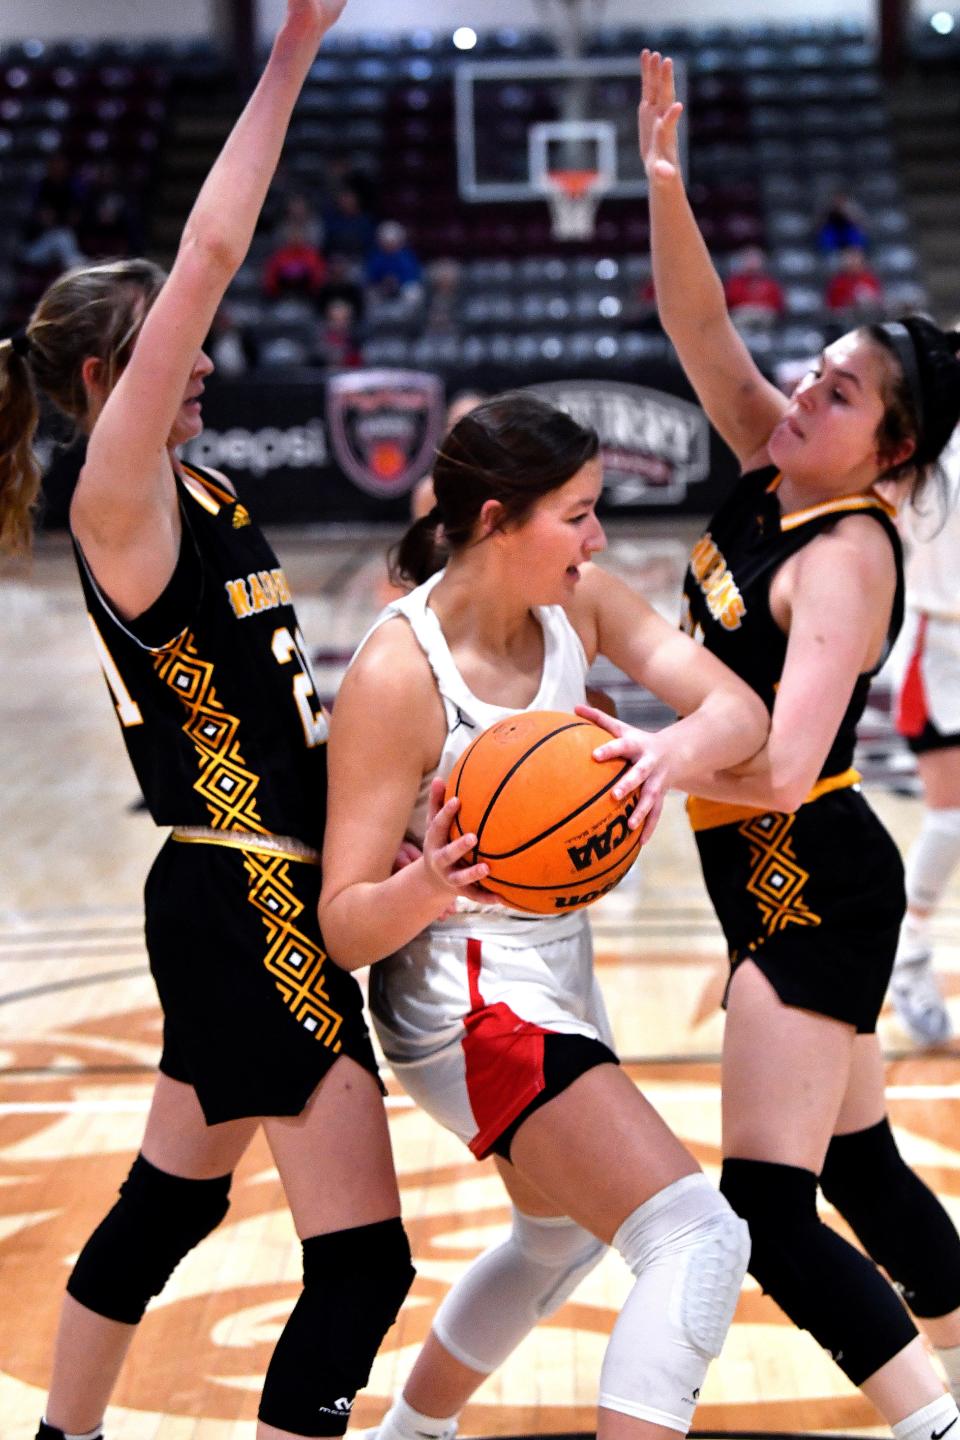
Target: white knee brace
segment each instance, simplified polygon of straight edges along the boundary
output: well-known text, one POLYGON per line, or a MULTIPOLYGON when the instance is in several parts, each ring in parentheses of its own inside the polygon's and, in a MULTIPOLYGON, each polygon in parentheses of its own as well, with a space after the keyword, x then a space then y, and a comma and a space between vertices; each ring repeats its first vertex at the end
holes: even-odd
POLYGON ((566 1217, 541 1218, 527 1215, 514 1208, 511 1234, 485 1251, 456 1283, 439 1308, 432 1325, 437 1336, 454 1357, 477 1372, 488 1374, 498 1367, 540 1320, 555 1312, 600 1259, 606 1247, 590 1233, 566 1217))
POLYGON ((686 1433, 711 1359, 718 1355, 732 1319, 750 1253, 749 1229, 702 1173, 697 1173, 674 1182, 635 1210, 620 1227, 612 1240, 637 1278, 614 1327, 602 1366, 599 1405, 686 1433))

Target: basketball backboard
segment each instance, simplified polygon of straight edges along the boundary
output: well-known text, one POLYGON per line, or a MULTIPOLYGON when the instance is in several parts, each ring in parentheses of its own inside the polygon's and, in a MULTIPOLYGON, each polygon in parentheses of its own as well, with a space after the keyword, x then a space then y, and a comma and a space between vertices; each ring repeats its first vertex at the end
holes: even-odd
MULTIPOLYGON (((467 61, 458 64, 455 85, 459 191, 465 202, 513 202, 543 197, 542 170, 610 171, 603 192, 613 198, 634 198, 646 195, 647 184, 638 152, 636 114, 640 91, 639 64, 634 57, 618 59, 467 61), (543 125, 549 134, 570 125, 572 139, 551 141, 549 154, 537 136, 544 136, 543 125)), ((686 79, 681 66, 676 67, 678 96, 684 99, 686 79)))

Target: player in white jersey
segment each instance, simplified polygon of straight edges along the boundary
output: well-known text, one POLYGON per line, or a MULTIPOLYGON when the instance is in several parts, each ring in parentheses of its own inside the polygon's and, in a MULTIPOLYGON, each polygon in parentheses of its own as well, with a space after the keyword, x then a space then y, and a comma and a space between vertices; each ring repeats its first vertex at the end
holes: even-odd
MULTIPOLYGON (((500 905, 461 900, 456 912, 435 922, 372 970, 369 1002, 383 1050, 408 1093, 481 1156, 498 1137, 503 1152, 503 1116, 512 1121, 533 1095, 542 1093, 539 1046, 528 1049, 526 1071, 504 1077, 500 1067, 477 1068, 467 1060, 477 1048, 477 1034, 464 1044, 463 1017, 477 1010, 481 973, 485 1024, 515 1026, 516 1020, 553 1034, 582 1035, 605 1046, 613 1060, 612 1037, 593 968, 590 927, 585 910, 554 917, 535 917, 500 905), (470 964, 469 939, 483 935, 482 965, 470 964)), ((425 842, 433 774, 446 778, 475 735, 518 709, 483 701, 471 691, 455 663, 429 599, 444 572, 439 572, 411 593, 387 605, 370 634, 396 615, 404 616, 429 665, 449 726, 436 770, 423 776, 405 836, 421 848, 425 842)), ((527 709, 570 711, 585 701, 586 652, 562 605, 550 605, 535 610, 543 635, 543 669, 538 692, 527 709)))
POLYGON ((926 806, 920 834, 908 856, 906 868, 907 907, 889 991, 899 1018, 917 1044, 928 1046, 944 1042, 951 1034, 951 1021, 934 969, 929 924, 960 857, 960 580, 957 573, 960 550, 960 428, 941 454, 940 467, 945 486, 941 505, 928 506, 928 513, 908 512, 907 608, 913 635, 912 650, 897 704, 897 727, 916 756, 926 806))
POLYGON ((687 1430, 710 1357, 718 1353, 734 1307, 746 1256, 746 1238, 694 1160, 619 1068, 592 973, 587 920, 579 915, 537 918, 494 904, 480 886, 487 867, 464 863, 475 836, 448 840, 456 800, 443 804, 444 779, 474 733, 502 715, 532 708, 570 708, 583 701, 586 667, 600 651, 686 718, 642 742, 637 774, 645 781, 631 823, 653 829, 666 788, 687 785, 754 752, 765 734, 756 696, 620 581, 587 562, 606 543, 594 510, 603 486, 596 435, 531 394, 512 394, 488 400, 458 422, 445 440, 433 473, 437 504, 401 541, 396 568, 420 588, 390 606, 355 655, 337 699, 330 739, 331 786, 321 916, 339 963, 354 969, 372 963, 371 1002, 384 1046, 409 1090, 480 1157, 493 1153, 514 1205, 513 1232, 475 1264, 450 1295, 386 1428, 389 1435, 451 1434, 461 1405, 534 1323, 557 1307, 611 1242, 638 1278, 611 1335, 600 1380, 600 1440, 661 1440, 687 1430), (390 873, 402 837, 422 842, 422 855, 397 873, 390 873), (448 562, 432 581, 440 525, 448 562))

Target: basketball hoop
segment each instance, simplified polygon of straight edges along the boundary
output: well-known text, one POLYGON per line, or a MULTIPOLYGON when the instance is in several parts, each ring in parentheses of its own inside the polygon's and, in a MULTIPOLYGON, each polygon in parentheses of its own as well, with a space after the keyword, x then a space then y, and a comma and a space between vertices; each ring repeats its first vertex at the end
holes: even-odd
POLYGON ((528 133, 528 158, 531 187, 545 197, 550 207, 554 239, 565 241, 580 241, 593 237, 595 214, 601 198, 616 181, 616 138, 613 126, 607 121, 567 120, 532 124, 528 133))
POLYGON ((551 214, 552 233, 556 240, 577 241, 593 237, 596 210, 606 186, 601 172, 594 170, 580 170, 566 169, 545 172, 542 181, 551 214))

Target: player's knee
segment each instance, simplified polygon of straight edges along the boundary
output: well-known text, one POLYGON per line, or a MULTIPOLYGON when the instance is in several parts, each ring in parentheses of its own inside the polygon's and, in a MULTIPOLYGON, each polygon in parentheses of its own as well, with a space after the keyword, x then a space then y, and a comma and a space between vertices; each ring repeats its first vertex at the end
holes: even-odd
POLYGON ((798 1327, 809 1331, 854 1383, 859 1385, 915 1338, 917 1331, 900 1300, 869 1259, 819 1219, 816 1206, 817 1176, 803 1168, 751 1160, 725 1159, 720 1186, 736 1211, 748 1221, 751 1233, 750 1273, 798 1327))
POLYGON ((484 1375, 493 1372, 538 1322, 556 1311, 599 1260, 607 1247, 568 1217, 534 1217, 514 1209, 510 1234, 487 1249, 458 1280, 445 1297, 434 1318, 433 1329, 441 1343, 460 1362, 484 1375))
POLYGON ((697 1173, 673 1182, 632 1213, 616 1232, 613 1242, 637 1278, 649 1267, 655 1266, 670 1279, 667 1311, 679 1321, 684 1340, 706 1357, 718 1356, 734 1313, 750 1252, 748 1228, 703 1174, 697 1173))
POLYGON ((139 1323, 150 1299, 160 1293, 179 1261, 221 1222, 228 1210, 231 1174, 206 1180, 194 1180, 169 1174, 138 1155, 120 1189, 118 1200, 83 1248, 66 1287, 75 1300, 102 1316, 129 1324, 139 1323))
POLYGON ((942 1203, 904 1161, 886 1118, 874 1126, 831 1140, 821 1177, 823 1195, 847 1221, 872 1258, 886 1270, 915 1314, 924 1317, 938 1317, 960 1307, 960 1238, 942 1203), (877 1195, 883 1195, 883 1204, 877 1205, 877 1195))
POLYGON ((514 1208, 510 1241, 523 1258, 543 1271, 536 1302, 537 1318, 544 1318, 554 1313, 573 1292, 579 1283, 599 1262, 607 1247, 588 1231, 567 1217, 537 1217, 528 1215, 514 1208))
POLYGON ((637 1278, 616 1322, 601 1371, 600 1406, 686 1434, 711 1359, 719 1353, 735 1309, 749 1251, 747 1228, 702 1174, 694 1174, 672 1183, 632 1213, 617 1231, 613 1242, 637 1278))
POLYGON ((356 1392, 366 1383, 376 1353, 414 1279, 409 1246, 399 1218, 309 1238, 303 1242, 304 1287, 278 1342, 268 1369, 258 1416, 264 1423, 305 1436, 340 1436, 346 1430, 356 1392))

